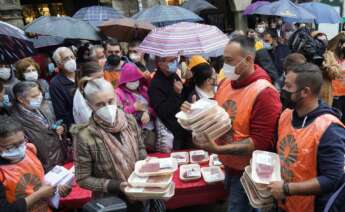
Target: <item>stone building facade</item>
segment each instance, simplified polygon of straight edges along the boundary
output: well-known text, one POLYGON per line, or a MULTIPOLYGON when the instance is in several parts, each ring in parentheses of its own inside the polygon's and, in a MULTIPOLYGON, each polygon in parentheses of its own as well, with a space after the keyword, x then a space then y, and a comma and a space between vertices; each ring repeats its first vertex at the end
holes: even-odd
POLYGON ((0 0, 0 20, 7 22, 11 24, 19 27, 23 27, 23 21, 21 13, 21 8, 20 1, 18 0, 0 0))

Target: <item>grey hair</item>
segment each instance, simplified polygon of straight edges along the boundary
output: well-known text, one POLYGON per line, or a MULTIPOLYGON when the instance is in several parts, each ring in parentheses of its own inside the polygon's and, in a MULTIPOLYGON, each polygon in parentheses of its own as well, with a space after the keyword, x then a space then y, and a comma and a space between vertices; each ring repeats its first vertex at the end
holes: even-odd
POLYGON ((33 88, 38 87, 40 90, 40 87, 38 83, 31 81, 21 81, 23 82, 18 82, 13 88, 13 93, 16 98, 21 97, 25 98, 28 94, 29 91, 33 88))
POLYGON ((255 57, 256 52, 255 45, 255 41, 252 39, 251 39, 244 35, 240 35, 236 36, 229 41, 229 44, 234 42, 240 44, 241 47, 243 52, 244 56, 250 55, 254 57, 255 57))
POLYGON ((61 64, 61 53, 67 51, 69 51, 74 55, 73 51, 67 47, 60 47, 58 48, 54 51, 53 56, 52 56, 55 63, 57 64, 61 64))
POLYGON ((114 91, 114 88, 111 83, 103 78, 97 78, 93 79, 88 77, 85 77, 80 80, 79 87, 81 90, 85 98, 89 100, 95 93, 105 91, 114 91))
POLYGON ((23 131, 23 128, 20 122, 16 121, 16 120, 9 116, 3 116, 1 117, 0 126, 0 140, 8 137, 17 133, 18 132, 23 131))

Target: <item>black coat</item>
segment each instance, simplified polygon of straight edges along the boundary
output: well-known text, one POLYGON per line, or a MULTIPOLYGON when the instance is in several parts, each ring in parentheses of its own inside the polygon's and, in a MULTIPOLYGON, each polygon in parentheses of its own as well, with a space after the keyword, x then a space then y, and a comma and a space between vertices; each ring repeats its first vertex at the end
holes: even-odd
POLYGON ((183 90, 182 94, 177 94, 174 90, 174 80, 180 80, 180 78, 175 74, 168 77, 164 75, 161 71, 157 71, 154 77, 148 90, 151 105, 164 125, 173 133, 174 137, 174 149, 180 149, 187 146, 191 139, 190 133, 184 129, 179 125, 175 116, 180 110, 182 103, 186 100, 186 96, 188 96, 187 88, 183 90))

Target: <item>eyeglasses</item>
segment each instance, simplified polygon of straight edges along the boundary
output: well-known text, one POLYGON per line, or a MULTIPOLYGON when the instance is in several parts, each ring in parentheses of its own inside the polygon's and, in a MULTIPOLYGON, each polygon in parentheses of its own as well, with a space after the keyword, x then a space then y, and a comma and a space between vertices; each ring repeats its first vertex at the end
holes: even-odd
POLYGON ((35 69, 26 69, 25 71, 26 73, 31 72, 37 72, 37 70, 35 69))
POLYGON ((23 144, 26 143, 25 139, 24 139, 20 141, 15 144, 14 144, 7 146, 1 146, 0 144, 0 148, 1 148, 8 151, 12 149, 18 148, 19 147, 23 144))

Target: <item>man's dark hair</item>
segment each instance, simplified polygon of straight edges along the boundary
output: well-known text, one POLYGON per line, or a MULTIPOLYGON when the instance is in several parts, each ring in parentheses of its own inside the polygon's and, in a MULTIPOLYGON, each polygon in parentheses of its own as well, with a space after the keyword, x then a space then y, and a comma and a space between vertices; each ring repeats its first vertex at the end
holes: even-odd
POLYGON ((295 65, 299 65, 304 64, 308 61, 307 60, 304 55, 303 55, 299 53, 291 53, 285 58, 283 64, 283 68, 285 73, 290 69, 294 67, 295 65))
POLYGON ((212 77, 213 72, 212 68, 209 64, 205 63, 202 63, 192 68, 193 76, 193 80, 196 86, 201 87, 204 83, 205 81, 211 77, 212 77))
POLYGON ((304 64, 296 65, 287 72, 292 72, 297 74, 296 80, 297 90, 302 89, 306 87, 309 87, 312 93, 317 97, 320 93, 323 82, 323 80, 322 73, 320 69, 317 65, 310 63, 306 63, 304 64))
POLYGON ((6 138, 18 132, 23 131, 23 128, 21 124, 20 123, 9 116, 1 116, 0 127, 0 138, 6 138))
POLYGON ((130 43, 129 41, 128 48, 132 48, 136 47, 140 45, 140 41, 131 41, 130 43))
POLYGON ((107 49, 107 45, 112 46, 120 46, 120 50, 121 48, 121 46, 119 42, 117 42, 119 41, 113 38, 110 39, 106 40, 103 45, 104 49, 106 50, 107 49))
POLYGON ((255 41, 253 39, 249 39, 247 36, 243 35, 239 35, 230 40, 229 44, 233 42, 239 43, 241 47, 245 56, 249 55, 253 55, 251 56, 255 57, 256 50, 255 49, 255 41))

